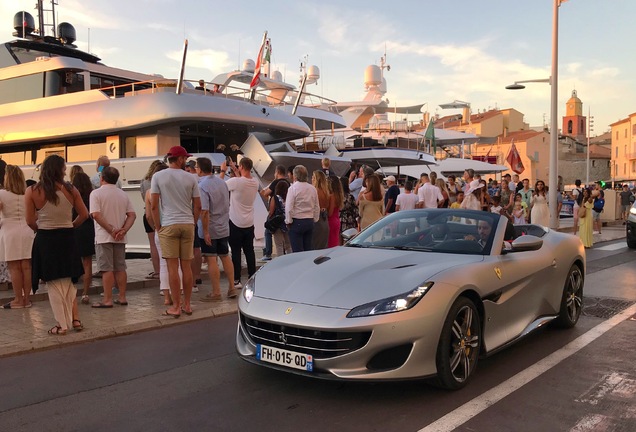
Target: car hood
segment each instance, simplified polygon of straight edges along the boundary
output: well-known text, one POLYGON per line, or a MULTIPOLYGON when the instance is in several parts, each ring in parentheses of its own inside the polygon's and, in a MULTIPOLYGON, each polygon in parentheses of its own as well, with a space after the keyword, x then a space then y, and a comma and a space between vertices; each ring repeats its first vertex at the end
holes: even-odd
POLYGON ((446 270, 482 261, 484 257, 480 255, 467 255, 391 250, 367 248, 339 247, 333 249, 290 254, 273 260, 255 274, 255 296, 275 300, 333 308, 350 309, 359 305, 407 292, 424 283, 434 279, 434 275, 446 270))

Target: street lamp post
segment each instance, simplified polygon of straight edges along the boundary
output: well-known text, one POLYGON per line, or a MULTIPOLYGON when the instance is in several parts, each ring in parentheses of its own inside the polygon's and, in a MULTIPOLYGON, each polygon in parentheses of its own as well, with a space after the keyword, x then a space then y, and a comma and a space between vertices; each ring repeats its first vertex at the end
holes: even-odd
POLYGON ((553 17, 552 40, 552 61, 551 84, 551 119, 550 142, 549 184, 549 194, 550 228, 554 229, 558 228, 559 222, 559 216, 557 212, 558 205, 557 201, 558 175, 558 105, 558 28, 559 6, 563 0, 553 0, 553 17))
POLYGON ((549 173, 549 192, 548 196, 550 217, 549 226, 552 230, 558 228, 559 222, 559 216, 557 212, 558 205, 557 200, 558 176, 558 88, 558 9, 562 2, 568 0, 553 0, 553 17, 552 40, 552 53, 551 76, 547 79, 542 79, 517 81, 512 85, 507 86, 506 89, 514 90, 526 88, 520 83, 535 82, 540 82, 549 83, 551 87, 551 111, 549 173))
POLYGON ((588 123, 587 140, 586 163, 586 187, 589 187, 590 179, 590 144, 591 134, 593 130, 593 124, 594 120, 590 113, 590 109, 588 106, 588 123))

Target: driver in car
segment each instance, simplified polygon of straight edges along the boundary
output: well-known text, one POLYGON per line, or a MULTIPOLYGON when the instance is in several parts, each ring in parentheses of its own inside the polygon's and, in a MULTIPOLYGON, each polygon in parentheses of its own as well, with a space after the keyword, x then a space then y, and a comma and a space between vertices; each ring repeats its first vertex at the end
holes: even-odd
POLYGON ((471 240, 476 241, 483 249, 487 243, 491 233, 492 229, 492 225, 490 220, 479 220, 477 224, 477 233, 479 238, 477 239, 471 234, 465 236, 465 240, 471 240))

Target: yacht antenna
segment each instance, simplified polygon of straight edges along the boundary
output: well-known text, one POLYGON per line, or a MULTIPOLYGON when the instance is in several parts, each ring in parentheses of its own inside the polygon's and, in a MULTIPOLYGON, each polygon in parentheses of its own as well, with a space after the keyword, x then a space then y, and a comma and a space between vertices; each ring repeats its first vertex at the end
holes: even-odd
POLYGON ((56 17, 55 8, 58 4, 58 0, 50 0, 50 9, 44 9, 44 0, 38 0, 36 5, 38 13, 39 23, 39 32, 41 37, 44 37, 46 32, 45 31, 46 27, 50 27, 53 37, 57 37, 56 32, 56 17), (47 16, 44 15, 50 15, 51 23, 47 22, 47 16))

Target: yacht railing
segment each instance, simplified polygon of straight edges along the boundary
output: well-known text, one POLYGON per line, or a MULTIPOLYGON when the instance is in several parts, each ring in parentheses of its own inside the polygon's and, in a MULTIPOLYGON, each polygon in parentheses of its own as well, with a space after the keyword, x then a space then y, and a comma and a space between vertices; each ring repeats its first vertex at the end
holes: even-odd
MULTIPOLYGON (((176 89, 177 81, 170 79, 153 79, 109 86, 94 89, 102 92, 110 98, 115 98, 127 96, 135 96, 138 92, 151 93, 176 89)), ((250 101, 251 90, 233 86, 226 86, 215 92, 211 88, 215 85, 206 81, 201 88, 198 80, 184 80, 184 82, 190 83, 192 87, 184 85, 183 92, 191 94, 200 94, 207 96, 222 97, 246 101, 250 101)), ((286 98, 282 99, 272 96, 267 92, 272 89, 262 90, 257 89, 256 96, 252 103, 259 105, 275 107, 292 106, 298 94, 296 91, 290 92, 286 98)), ((309 93, 302 93, 302 106, 306 106, 332 112, 337 114, 336 102, 327 98, 309 93)))

